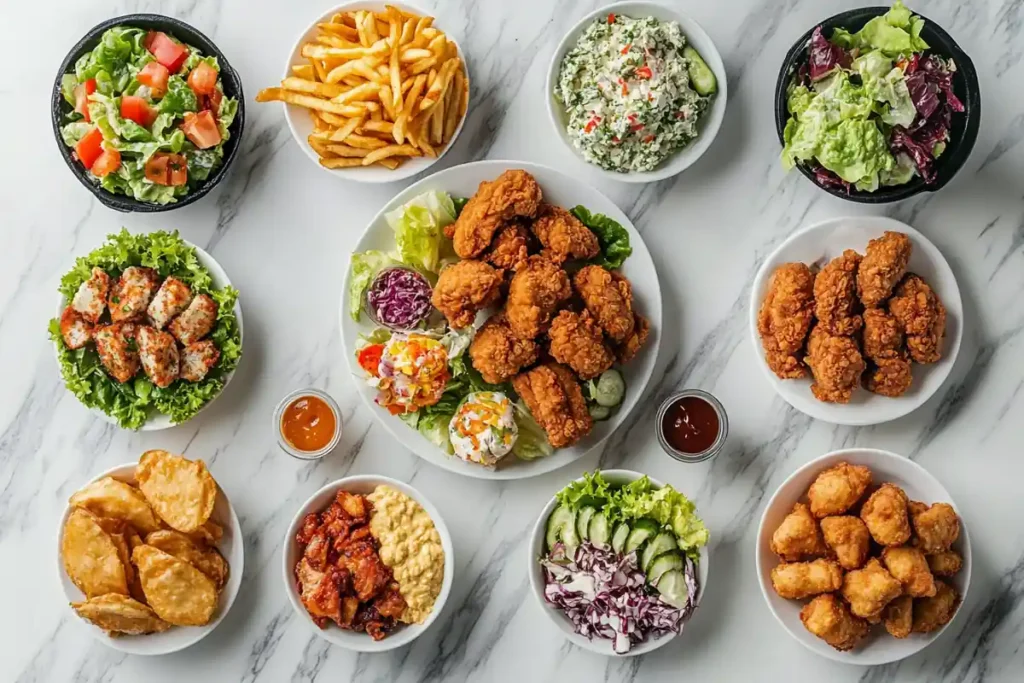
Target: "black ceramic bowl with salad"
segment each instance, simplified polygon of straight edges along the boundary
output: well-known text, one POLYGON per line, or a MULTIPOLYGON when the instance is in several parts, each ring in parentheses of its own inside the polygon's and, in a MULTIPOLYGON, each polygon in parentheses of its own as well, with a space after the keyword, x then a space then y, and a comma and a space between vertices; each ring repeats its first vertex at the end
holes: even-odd
POLYGON ((828 18, 802 36, 788 52, 781 69, 775 92, 775 119, 785 168, 795 167, 819 187, 839 198, 862 203, 886 203, 902 200, 922 192, 938 190, 948 183, 965 163, 975 145, 980 123, 980 92, 977 73, 971 60, 943 28, 897 1, 892 7, 871 7, 847 11, 828 18))
POLYGON ((53 87, 51 113, 56 142, 71 171, 104 205, 123 212, 157 212, 185 206, 203 197, 223 179, 239 148, 244 125, 244 100, 241 81, 222 53, 206 36, 185 22, 157 14, 133 14, 114 18, 96 25, 72 49, 62 63, 53 87))

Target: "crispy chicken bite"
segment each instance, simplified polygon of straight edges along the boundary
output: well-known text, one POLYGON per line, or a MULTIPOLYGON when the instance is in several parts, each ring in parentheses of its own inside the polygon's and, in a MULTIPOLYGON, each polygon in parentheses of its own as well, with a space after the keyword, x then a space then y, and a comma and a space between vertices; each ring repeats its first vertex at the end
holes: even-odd
POLYGON ((914 545, 919 548, 927 555, 937 554, 947 551, 958 538, 960 531, 959 519, 953 507, 947 503, 935 503, 930 507, 918 502, 912 502, 909 506, 914 532, 914 545))
POLYGON ((200 340, 210 333, 216 323, 218 312, 218 305, 213 298, 204 293, 194 297, 186 309, 173 319, 168 327, 168 331, 177 338, 180 343, 187 346, 200 340))
POLYGON ((110 286, 110 279, 106 272, 97 267, 93 267, 90 278, 80 285, 71 302, 70 307, 81 315, 84 320, 94 325, 98 322, 106 308, 106 303, 110 286))
POLYGON ((908 546, 884 547, 882 554, 882 560, 890 574, 902 584, 904 593, 916 598, 933 596, 936 590, 934 578, 929 567, 925 556, 919 549, 908 546))
POLYGON ((955 551, 949 550, 932 555, 925 556, 929 567, 934 576, 943 577, 952 577, 961 570, 963 562, 961 555, 955 551))
POLYGON ((864 354, 871 361, 864 376, 864 387, 870 391, 883 396, 896 397, 905 393, 912 384, 912 373, 910 361, 902 347, 903 341, 902 327, 895 318, 881 308, 871 308, 864 312, 863 344, 864 354))
POLYGON ((111 287, 108 304, 112 321, 117 322, 141 319, 160 284, 160 279, 156 270, 144 267, 130 266, 124 270, 116 283, 111 287))
POLYGON ((538 366, 513 378, 513 388, 525 402, 532 415, 545 430, 551 445, 556 448, 570 447, 589 433, 593 425, 579 386, 571 372, 563 366, 553 363, 538 366))
POLYGON ((806 370, 801 362, 803 346, 812 322, 815 305, 813 288, 815 279, 809 268, 804 263, 786 263, 776 269, 769 280, 768 289, 758 314, 758 328, 767 363, 772 371, 781 379, 795 379, 806 376, 806 370))
POLYGON ((517 217, 532 217, 536 215, 542 199, 542 192, 534 177, 524 170, 507 170, 493 181, 485 181, 480 184, 476 193, 470 198, 453 226, 445 229, 446 234, 454 240, 454 249, 462 259, 476 258, 490 245, 495 233, 502 223, 517 217))
POLYGON ((855 340, 849 337, 830 335, 821 325, 817 325, 810 333, 805 361, 812 371, 814 378, 811 390, 817 400, 834 403, 848 403, 865 369, 866 365, 855 340))
POLYGON ((902 489, 891 483, 885 483, 871 495, 862 507, 860 515, 876 543, 885 546, 900 546, 909 540, 911 532, 908 510, 908 498, 902 489))
POLYGON ((529 255, 531 236, 527 228, 518 220, 513 220, 502 225, 497 232, 489 248, 483 253, 482 258, 496 268, 512 271, 516 270, 525 263, 529 255))
POLYGON ((887 231, 881 237, 870 240, 857 273, 857 290, 863 305, 868 308, 877 306, 890 297, 895 285, 904 275, 911 255, 912 245, 908 236, 902 233, 887 231))
POLYGON ((530 228, 543 246, 545 255, 554 262, 559 263, 573 259, 591 259, 599 253, 600 247, 596 235, 565 208, 547 204, 542 204, 537 216, 530 228))
POLYGON ((180 359, 177 345, 173 336, 166 332, 160 331, 148 326, 140 326, 137 332, 136 337, 142 368, 149 379, 157 386, 163 388, 171 385, 179 376, 180 359))
POLYGON ((632 288, 627 279, 598 265, 587 265, 575 274, 573 284, 587 308, 610 339, 617 344, 625 342, 634 331, 635 320, 632 308, 632 288))
POLYGON ((147 308, 147 317, 151 325, 157 329, 161 330, 176 316, 186 309, 192 301, 193 295, 189 286, 173 276, 169 276, 163 282, 147 308))
POLYGON ((862 327, 862 317, 855 312, 859 305, 856 289, 856 276, 858 267, 862 258, 855 250, 847 249, 839 256, 829 262, 814 278, 815 313, 819 326, 833 336, 852 336, 862 327))
POLYGON ((796 503, 792 512, 787 515, 773 534, 770 544, 771 550, 785 561, 792 562, 798 561, 807 556, 824 555, 827 549, 823 541, 817 522, 806 505, 802 503, 796 503))
POLYGON ((220 352, 212 340, 203 340, 189 345, 183 348, 180 355, 181 363, 181 378, 187 381, 194 382, 202 381, 220 358, 220 352))
POLYGON ((860 569, 866 561, 870 550, 870 535, 866 526, 859 518, 851 515, 828 516, 821 520, 821 529, 825 544, 831 549, 840 565, 846 570, 860 569))
POLYGON ((903 395, 910 387, 912 383, 912 373, 910 360, 900 354, 887 358, 882 358, 870 362, 864 376, 864 386, 867 390, 882 396, 891 397, 897 397, 903 395))
POLYGON ((925 283, 923 279, 913 274, 908 274, 899 284, 889 304, 890 312, 903 328, 906 338, 907 348, 912 359, 916 362, 924 364, 937 362, 942 357, 942 347, 946 322, 946 309, 931 287, 925 283))
POLYGON ((549 352, 554 359, 572 368, 581 380, 593 379, 610 368, 614 361, 612 353, 604 343, 602 329, 586 309, 582 314, 567 310, 561 310, 552 322, 548 334, 550 341, 549 352))
POLYGON ((863 345, 864 355, 870 359, 887 358, 899 353, 903 344, 903 331, 900 323, 883 309, 879 308, 871 308, 864 311, 863 316, 863 345))
POLYGON ((514 334, 521 339, 533 339, 546 330, 553 314, 557 307, 571 296, 572 292, 567 274, 559 266, 541 256, 531 256, 514 275, 510 284, 506 307, 506 316, 514 334))
POLYGON ((914 600, 913 611, 912 632, 927 633, 934 631, 948 623, 953 618, 960 600, 960 596, 954 587, 940 580, 936 580, 936 594, 931 597, 914 600))
POLYGON ((875 623, 881 618, 883 611, 888 604, 902 594, 902 585, 882 565, 877 558, 871 558, 862 569, 852 570, 843 577, 841 592, 845 600, 849 603, 851 612, 855 615, 875 623))
POLYGON ((497 384, 507 381, 517 374, 522 368, 536 362, 538 354, 538 345, 532 340, 519 338, 514 335, 504 315, 496 315, 487 320, 474 337, 469 348, 469 353, 473 367, 480 373, 485 382, 497 384))
POLYGON ((852 649, 869 632, 869 623, 852 615, 843 602, 833 594, 827 593, 816 597, 803 607, 800 613, 800 619, 809 632, 820 638, 837 650, 844 651, 852 649))
POLYGON ((477 312, 498 300, 502 281, 502 273, 482 261, 464 260, 448 266, 442 270, 433 291, 431 302, 446 317, 452 328, 462 328, 472 324, 477 312))
POLYGON ((843 573, 841 568, 835 561, 827 559, 817 559, 810 562, 793 562, 779 564, 771 570, 771 578, 774 590, 782 597, 789 599, 802 599, 816 594, 832 592, 840 589, 843 581, 843 573))
POLYGON ((884 612, 883 624, 887 632, 894 637, 899 639, 906 638, 912 632, 913 598, 908 595, 902 595, 889 603, 884 612))
POLYGON ((829 516, 843 514, 852 508, 866 491, 872 480, 871 470, 866 467, 842 462, 821 472, 808 489, 808 497, 812 514, 819 519, 829 516))
POLYGON ((69 304, 61 314, 59 321, 59 328, 65 345, 70 349, 77 349, 86 346, 93 337, 94 331, 94 325, 84 318, 82 314, 69 304))
POLYGON ((132 323, 115 323, 110 325, 98 326, 95 331, 94 336, 97 352, 104 367, 115 380, 121 383, 125 383, 137 374, 140 364, 140 359, 136 341, 136 325, 132 323))
POLYGON ((615 352, 619 363, 624 365, 630 361, 636 355, 646 342, 650 331, 650 324, 647 319, 639 314, 634 313, 634 331, 620 344, 615 346, 615 352))

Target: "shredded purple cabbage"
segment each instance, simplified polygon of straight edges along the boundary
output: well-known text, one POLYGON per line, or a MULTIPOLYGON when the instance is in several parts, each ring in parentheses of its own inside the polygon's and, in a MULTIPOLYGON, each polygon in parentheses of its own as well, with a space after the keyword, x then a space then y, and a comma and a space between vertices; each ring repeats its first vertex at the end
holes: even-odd
POLYGON ((660 637, 670 633, 677 634, 682 630, 683 622, 693 611, 697 587, 695 564, 686 557, 684 573, 688 590, 688 603, 682 610, 666 603, 647 585, 644 573, 639 569, 636 552, 624 555, 583 542, 577 549, 571 561, 565 557, 564 545, 556 544, 549 556, 541 560, 545 578, 545 600, 558 608, 572 621, 576 632, 590 639, 596 637, 612 640, 614 652, 621 654, 650 637, 660 637))
POLYGON ((814 29, 809 46, 809 59, 810 77, 812 81, 817 81, 826 76, 838 66, 849 66, 850 62, 849 56, 845 50, 839 46, 832 43, 825 38, 820 25, 814 29))
POLYGON ((422 275, 410 269, 394 267, 383 270, 373 281, 367 293, 367 302, 370 312, 379 324, 392 329, 404 330, 411 329, 428 316, 431 310, 431 287, 422 275))

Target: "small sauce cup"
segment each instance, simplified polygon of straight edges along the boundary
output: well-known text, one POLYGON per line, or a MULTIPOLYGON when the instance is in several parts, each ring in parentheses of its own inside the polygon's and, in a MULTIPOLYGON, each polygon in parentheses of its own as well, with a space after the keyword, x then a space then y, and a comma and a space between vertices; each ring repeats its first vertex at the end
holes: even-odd
POLYGON ((326 392, 313 388, 306 388, 292 392, 283 398, 276 408, 274 418, 274 426, 280 448, 293 457, 303 460, 316 460, 322 458, 333 450, 340 441, 343 430, 343 425, 341 411, 335 400, 326 392), (315 450, 303 450, 286 437, 285 422, 286 417, 293 405, 306 398, 316 399, 326 405, 333 417, 333 433, 325 445, 315 450))
POLYGON ((728 417, 722 404, 711 394, 697 389, 688 389, 668 397, 661 405, 657 414, 657 431, 660 444, 667 454, 676 460, 689 463, 702 462, 715 456, 723 449, 728 433, 728 417), (694 452, 684 449, 683 443, 690 443, 694 452))

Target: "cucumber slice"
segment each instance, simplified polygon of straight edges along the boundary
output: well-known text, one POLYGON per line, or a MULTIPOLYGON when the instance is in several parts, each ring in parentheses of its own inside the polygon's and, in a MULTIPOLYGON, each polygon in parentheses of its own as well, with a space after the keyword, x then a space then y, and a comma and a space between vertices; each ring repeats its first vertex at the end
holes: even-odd
POLYGON ((678 569, 674 569, 666 572, 662 575, 656 585, 662 600, 676 608, 681 609, 685 608, 688 602, 689 597, 684 574, 682 570, 678 569))
POLYGON ((593 515, 597 512, 596 508, 589 506, 583 506, 576 515, 576 531, 580 541, 581 542, 589 540, 588 530, 590 521, 593 515))
POLYGON ((577 512, 570 510, 571 517, 561 529, 560 536, 561 541, 566 547, 566 554, 569 559, 573 559, 576 550, 580 543, 579 537, 577 533, 576 526, 577 512))
POLYGON ((676 550, 677 546, 675 538, 672 534, 661 532, 652 541, 645 546, 640 561, 641 569, 646 572, 655 558, 661 554, 676 550))
POLYGON ((591 519, 588 528, 588 537, 591 543, 602 548, 608 548, 611 534, 610 523, 606 515, 602 512, 597 512, 591 519))
POLYGON ((613 550, 618 553, 622 553, 628 537, 631 531, 631 527, 626 522, 620 522, 616 527, 612 537, 611 545, 613 550))
POLYGON ((635 522, 634 527, 627 539, 623 552, 629 553, 639 549, 641 545, 658 533, 658 526, 655 522, 646 519, 642 519, 635 522))
POLYGON ((677 551, 669 551, 661 554, 654 558, 646 572, 647 582, 651 585, 657 585, 667 572, 675 570, 683 570, 685 563, 683 555, 677 551))
POLYGON ((603 421, 608 419, 612 413, 612 409, 608 407, 595 403, 591 404, 588 404, 588 411, 591 417, 595 421, 603 421))
POLYGON ((566 524, 571 524, 573 521, 573 516, 571 510, 564 504, 556 508, 549 517, 546 528, 546 545, 549 552, 560 539, 562 530, 566 524))
POLYGON ((694 48, 688 46, 683 49, 683 55, 688 59, 688 72, 690 79, 695 91, 701 95, 709 95, 717 92, 717 80, 714 74, 700 55, 694 48))

